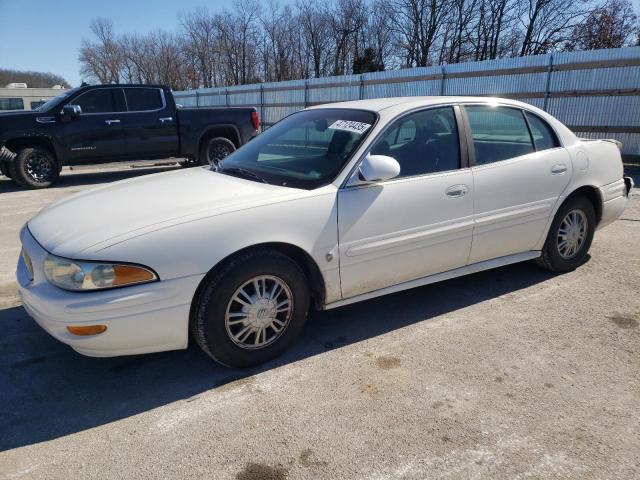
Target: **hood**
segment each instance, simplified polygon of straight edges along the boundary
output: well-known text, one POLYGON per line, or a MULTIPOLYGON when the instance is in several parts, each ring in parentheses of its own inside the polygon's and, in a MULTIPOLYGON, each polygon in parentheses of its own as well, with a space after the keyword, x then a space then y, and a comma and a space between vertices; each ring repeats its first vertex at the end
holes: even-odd
POLYGON ((48 251, 59 256, 83 259, 82 253, 89 249, 97 251, 132 237, 177 224, 267 204, 302 195, 307 191, 260 183, 217 173, 205 168, 193 168, 149 175, 117 182, 71 196, 47 207, 27 223, 29 230, 36 240, 48 251))

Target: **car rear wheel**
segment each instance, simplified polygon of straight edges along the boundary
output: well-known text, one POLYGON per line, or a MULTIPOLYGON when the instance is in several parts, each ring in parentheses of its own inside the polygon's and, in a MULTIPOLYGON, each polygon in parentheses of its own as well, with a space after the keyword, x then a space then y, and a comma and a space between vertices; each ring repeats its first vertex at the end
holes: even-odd
POLYGON ((274 250, 255 250, 240 255, 225 264, 208 278, 194 302, 194 313, 191 320, 191 331, 195 340, 206 353, 221 364, 232 367, 242 368, 263 363, 278 356, 290 346, 301 331, 306 321, 309 305, 309 290, 306 276, 299 266, 289 257, 274 250))
POLYGON ((215 138, 210 138, 203 141, 201 146, 199 160, 202 165, 212 165, 217 166, 219 163, 236 150, 235 145, 229 139, 222 137, 213 137, 215 138))
POLYGON ((59 164, 49 151, 40 147, 27 147, 20 150, 17 155, 9 172, 16 183, 25 188, 33 189, 46 188, 53 184, 59 176, 60 172, 59 164))
POLYGON ((596 220, 595 210, 590 200, 580 195, 576 195, 567 199, 558 211, 552 223, 540 257, 536 262, 542 267, 555 272, 564 272, 573 270, 585 262, 595 232, 596 220))

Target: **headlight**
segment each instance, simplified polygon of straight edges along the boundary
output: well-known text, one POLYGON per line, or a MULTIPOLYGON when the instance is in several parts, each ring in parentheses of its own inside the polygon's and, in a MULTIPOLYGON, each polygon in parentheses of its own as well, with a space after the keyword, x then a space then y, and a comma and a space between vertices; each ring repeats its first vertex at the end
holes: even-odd
POLYGON ((155 281, 159 279, 153 271, 145 267, 135 265, 110 263, 77 261, 48 254, 44 262, 44 270, 47 280, 54 285, 65 290, 80 291, 94 290, 126 286, 155 281))

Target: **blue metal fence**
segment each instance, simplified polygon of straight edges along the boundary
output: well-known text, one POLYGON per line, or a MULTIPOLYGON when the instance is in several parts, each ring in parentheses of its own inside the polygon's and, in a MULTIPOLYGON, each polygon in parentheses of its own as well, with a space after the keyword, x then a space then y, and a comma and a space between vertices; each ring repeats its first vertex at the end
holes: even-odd
POLYGON ((267 128, 284 117, 308 106, 350 100, 399 96, 438 95, 482 95, 514 98, 547 110, 566 124, 580 136, 588 138, 615 138, 623 142, 623 150, 626 155, 640 157, 640 46, 617 49, 559 53, 390 71, 282 82, 174 92, 178 102, 185 106, 253 106, 259 109, 263 129, 267 128))

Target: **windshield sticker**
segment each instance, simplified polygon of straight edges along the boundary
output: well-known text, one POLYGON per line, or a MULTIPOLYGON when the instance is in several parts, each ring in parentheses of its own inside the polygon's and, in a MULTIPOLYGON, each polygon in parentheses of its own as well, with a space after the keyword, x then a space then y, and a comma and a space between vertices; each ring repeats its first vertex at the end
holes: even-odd
POLYGON ((348 131, 360 134, 362 134, 368 130, 372 125, 367 123, 362 122, 343 120, 337 120, 331 125, 327 128, 331 129, 348 131))

